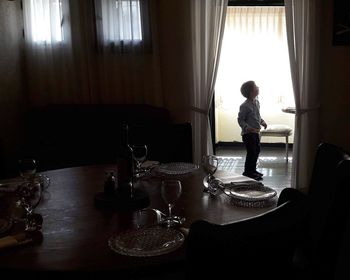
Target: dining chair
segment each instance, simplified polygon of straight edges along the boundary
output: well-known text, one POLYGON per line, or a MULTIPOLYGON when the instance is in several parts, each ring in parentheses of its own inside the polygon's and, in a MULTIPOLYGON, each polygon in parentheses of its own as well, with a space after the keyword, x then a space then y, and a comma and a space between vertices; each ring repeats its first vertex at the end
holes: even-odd
MULTIPOLYGON (((340 147, 327 143, 321 143, 317 150, 314 162, 310 185, 307 193, 305 195, 305 211, 303 218, 300 235, 300 241, 297 246, 293 265, 296 279, 315 279, 320 277, 328 279, 334 279, 336 264, 338 257, 338 251, 341 247, 339 241, 343 238, 345 227, 345 223, 348 218, 350 209, 347 199, 349 197, 350 183, 350 155, 340 147)), ((285 200, 291 199, 287 196, 297 193, 302 194, 297 189, 293 189, 280 199, 285 200)))
POLYGON ((225 225, 216 225, 203 221, 197 221, 190 227, 187 250, 188 272, 190 276, 199 273, 217 275, 226 271, 251 279, 264 275, 271 279, 315 279, 319 278, 334 279, 335 275, 346 269, 346 259, 349 255, 349 251, 343 248, 349 248, 349 238, 346 234, 350 231, 349 215, 350 211, 348 200, 350 189, 350 154, 337 146, 327 143, 321 143, 318 147, 314 161, 311 179, 308 191, 306 194, 294 188, 286 188, 280 194, 277 207, 259 216, 225 225))
POLYGON ((321 245, 314 255, 317 257, 313 262, 313 277, 325 277, 329 279, 350 279, 349 265, 350 255, 350 209, 349 205, 350 189, 350 160, 348 159, 341 162, 338 166, 336 175, 338 179, 337 182, 336 193, 334 197, 334 202, 330 207, 326 225, 319 242, 321 245))
MULTIPOLYGON (((349 271, 350 249, 350 213, 348 205, 348 200, 350 193, 349 183, 346 187, 345 183, 342 195, 337 196, 340 200, 334 205, 337 205, 337 216, 335 217, 342 221, 333 231, 334 236, 329 236, 328 240, 333 240, 331 241, 336 242, 336 246, 328 246, 337 252, 337 257, 332 259, 332 262, 331 262, 334 273, 333 274, 333 278, 337 280, 340 279, 350 279, 349 271), (342 232, 339 236, 338 232, 342 232)), ((334 254, 330 254, 330 256, 334 256, 334 254)), ((349 165, 349 161, 347 164, 349 165)), ((330 244, 330 242, 327 243, 330 244)))
POLYGON ((229 274, 232 279, 239 276, 245 279, 256 279, 264 276, 270 279, 289 279, 291 271, 295 247, 299 239, 298 235, 304 209, 304 196, 296 192, 289 193, 291 188, 286 188, 281 192, 281 196, 289 199, 284 201, 278 201, 277 207, 255 217, 223 225, 214 224, 204 220, 200 220, 193 223, 190 227, 188 236, 186 249, 188 278, 206 277, 211 276, 219 279, 229 274))

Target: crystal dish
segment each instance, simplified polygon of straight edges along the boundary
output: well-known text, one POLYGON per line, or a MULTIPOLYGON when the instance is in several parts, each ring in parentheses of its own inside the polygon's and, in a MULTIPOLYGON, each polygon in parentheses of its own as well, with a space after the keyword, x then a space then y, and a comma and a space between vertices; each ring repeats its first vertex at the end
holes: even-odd
POLYGON ((264 186, 256 184, 256 185, 252 184, 252 185, 241 186, 237 186, 233 187, 230 191, 231 197, 242 200, 251 201, 259 201, 274 198, 277 194, 277 193, 274 189, 264 186))
POLYGON ((198 165, 192 164, 193 163, 179 162, 169 162, 171 163, 167 163, 161 164, 162 165, 156 167, 155 170, 156 172, 165 174, 170 175, 180 175, 190 173, 198 169, 199 168, 198 165))
POLYGON ((230 189, 226 186, 223 192, 230 197, 231 201, 234 205, 242 207, 259 208, 267 207, 271 206, 276 203, 277 192, 273 189, 262 185, 260 182, 256 184, 244 185, 230 185, 230 189))
POLYGON ((140 257, 155 256, 162 255, 173 251, 180 247, 183 243, 185 238, 182 232, 174 228, 168 228, 157 226, 153 227, 143 228, 136 230, 129 230, 113 236, 109 238, 108 243, 109 247, 114 251, 118 253, 123 255, 140 257))

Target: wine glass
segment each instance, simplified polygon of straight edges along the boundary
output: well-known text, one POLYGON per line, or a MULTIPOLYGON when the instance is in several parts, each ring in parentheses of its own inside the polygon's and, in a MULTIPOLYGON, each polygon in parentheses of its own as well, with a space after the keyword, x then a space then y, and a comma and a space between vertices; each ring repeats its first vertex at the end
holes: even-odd
POLYGON ((142 167, 141 169, 142 164, 146 159, 148 151, 147 146, 145 145, 132 145, 131 147, 133 160, 134 160, 136 164, 135 171, 135 177, 138 178, 142 176, 142 167))
POLYGON ((207 175, 204 179, 203 182, 205 188, 204 190, 209 192, 212 195, 216 195, 219 188, 218 183, 220 183, 220 180, 215 178, 214 175, 217 170, 219 161, 218 157, 217 157, 213 155, 204 155, 202 159, 202 166, 207 175))
POLYGON ((181 182, 178 180, 169 179, 167 180, 163 180, 161 184, 161 194, 164 201, 168 206, 168 216, 164 218, 164 221, 168 228, 169 227, 170 227, 181 222, 179 218, 172 215, 172 209, 179 197, 180 197, 182 190, 181 182))
POLYGON ((33 180, 35 178, 36 172, 37 167, 35 159, 31 158, 23 158, 25 159, 20 159, 18 162, 19 173, 20 175, 24 180, 26 182, 33 180))
POLYGON ((26 182, 34 180, 34 179, 40 183, 43 190, 45 190, 49 187, 50 183, 50 179, 47 175, 43 174, 38 174, 36 173, 37 169, 37 164, 35 159, 31 158, 23 158, 25 159, 20 159, 18 162, 19 172, 20 176, 24 179, 24 182, 26 182))
POLYGON ((34 214, 34 210, 40 202, 42 194, 42 188, 41 183, 35 180, 31 180, 24 183, 20 186, 17 192, 19 196, 20 200, 19 199, 18 204, 22 206, 25 211, 25 231, 34 231, 41 228, 41 223, 38 223, 37 219, 37 215, 34 214))

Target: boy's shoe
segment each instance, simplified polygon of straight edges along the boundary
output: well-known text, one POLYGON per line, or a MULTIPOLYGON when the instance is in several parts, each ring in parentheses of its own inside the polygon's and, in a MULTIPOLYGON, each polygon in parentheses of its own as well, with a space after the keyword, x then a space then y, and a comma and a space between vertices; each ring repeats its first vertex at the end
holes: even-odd
POLYGON ((256 169, 254 173, 261 177, 265 175, 264 174, 259 172, 258 172, 256 169))
POLYGON ((253 173, 243 172, 243 175, 247 177, 251 178, 255 180, 262 180, 262 177, 255 173, 253 173))

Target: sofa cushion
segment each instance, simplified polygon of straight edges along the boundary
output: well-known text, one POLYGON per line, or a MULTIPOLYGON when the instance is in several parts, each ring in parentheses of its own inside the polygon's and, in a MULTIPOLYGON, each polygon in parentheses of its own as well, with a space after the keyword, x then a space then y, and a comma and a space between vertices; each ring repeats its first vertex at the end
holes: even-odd
MULTIPOLYGON (((52 169, 90 164, 115 163, 121 144, 122 125, 126 124, 139 128, 139 138, 150 146, 150 155, 159 161, 180 160, 192 161, 192 144, 191 131, 182 128, 182 125, 172 124, 168 109, 141 104, 97 104, 93 105, 71 104, 58 104, 32 108, 26 115, 25 136, 20 156, 31 156, 37 159, 40 170, 52 169), (177 154, 171 147, 185 151, 177 154), (181 135, 186 131, 187 135, 181 135), (173 142, 178 143, 179 147, 173 142)), ((135 140, 137 135, 133 135, 135 140)))

